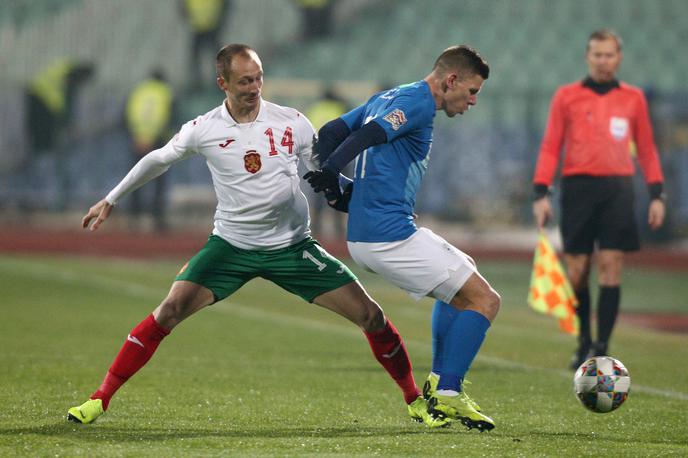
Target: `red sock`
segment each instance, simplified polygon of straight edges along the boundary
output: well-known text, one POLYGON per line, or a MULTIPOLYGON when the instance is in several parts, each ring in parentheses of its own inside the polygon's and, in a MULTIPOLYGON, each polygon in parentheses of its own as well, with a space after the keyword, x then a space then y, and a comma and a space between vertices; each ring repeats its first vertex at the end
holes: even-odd
POLYGON ((395 381, 402 390, 406 404, 409 404, 415 400, 421 395, 413 377, 411 363, 406 348, 400 335, 394 326, 388 319, 386 325, 382 330, 371 333, 364 332, 369 342, 371 348, 375 357, 395 381))
POLYGON ((160 326, 151 314, 132 330, 106 375, 99 389, 92 395, 90 399, 101 399, 103 403, 103 409, 107 410, 111 398, 122 385, 142 367, 146 364, 156 350, 162 339, 171 332, 160 326))

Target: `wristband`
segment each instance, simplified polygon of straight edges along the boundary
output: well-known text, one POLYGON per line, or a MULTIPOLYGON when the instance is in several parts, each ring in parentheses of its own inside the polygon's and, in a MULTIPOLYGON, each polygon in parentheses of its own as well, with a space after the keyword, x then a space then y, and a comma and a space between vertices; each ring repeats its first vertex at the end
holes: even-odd
POLYGON ((549 197, 552 193, 552 188, 544 184, 534 184, 534 195, 533 199, 534 201, 539 200, 545 197, 549 197))

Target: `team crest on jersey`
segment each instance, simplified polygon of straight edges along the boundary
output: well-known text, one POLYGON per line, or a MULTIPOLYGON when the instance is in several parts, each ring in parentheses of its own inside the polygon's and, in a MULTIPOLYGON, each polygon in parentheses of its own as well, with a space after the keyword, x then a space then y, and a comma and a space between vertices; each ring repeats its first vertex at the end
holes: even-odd
POLYGON ((393 130, 397 130, 407 122, 407 120, 403 111, 399 109, 395 109, 383 117, 384 120, 391 124, 393 130))
POLYGON ((617 141, 625 138, 628 136, 629 126, 629 122, 627 118, 619 117, 611 117, 609 127, 610 133, 617 141))
POLYGON ((260 156, 255 150, 250 150, 245 154, 244 158, 244 162, 245 168, 249 173, 254 174, 258 172, 261 169, 262 165, 261 161, 260 156))

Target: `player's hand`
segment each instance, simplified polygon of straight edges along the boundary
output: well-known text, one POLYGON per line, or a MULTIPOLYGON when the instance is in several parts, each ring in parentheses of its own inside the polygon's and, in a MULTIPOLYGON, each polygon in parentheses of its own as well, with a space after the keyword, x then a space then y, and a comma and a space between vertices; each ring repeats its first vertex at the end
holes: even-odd
POLYGON ((315 192, 324 192, 327 197, 334 196, 339 188, 339 175, 333 171, 326 168, 314 171, 310 171, 302 177, 307 180, 315 192))
POLYGON ((328 197, 328 205, 334 209, 338 211, 348 213, 349 207, 349 203, 351 199, 353 188, 353 183, 349 183, 343 192, 340 191, 339 187, 337 188, 338 194, 335 200, 328 197))
POLYGON ((102 222, 106 220, 110 214, 112 210, 113 206, 104 199, 102 199, 90 208, 87 214, 83 217, 82 222, 82 228, 86 229, 95 217, 95 221, 90 227, 90 231, 94 231, 98 229, 102 222))
POLYGON ((661 199, 653 199, 650 203, 648 214, 648 222, 649 226, 652 230, 656 230, 660 228, 663 224, 665 216, 665 202, 661 199))
POLYGON ((536 224, 538 229, 542 230, 544 227, 552 217, 553 215, 551 204, 549 198, 545 196, 533 202, 533 214, 535 218, 536 224))

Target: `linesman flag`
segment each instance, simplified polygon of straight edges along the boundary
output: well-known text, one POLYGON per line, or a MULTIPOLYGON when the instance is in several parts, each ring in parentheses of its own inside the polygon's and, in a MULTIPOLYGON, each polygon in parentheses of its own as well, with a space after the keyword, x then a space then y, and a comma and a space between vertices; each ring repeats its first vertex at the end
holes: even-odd
POLYGON ((531 308, 541 313, 552 315, 559 319, 560 329, 569 334, 578 335, 579 331, 579 322, 576 312, 578 302, 568 279, 554 249, 544 233, 540 232, 538 244, 535 250, 529 291, 528 302, 531 308))

